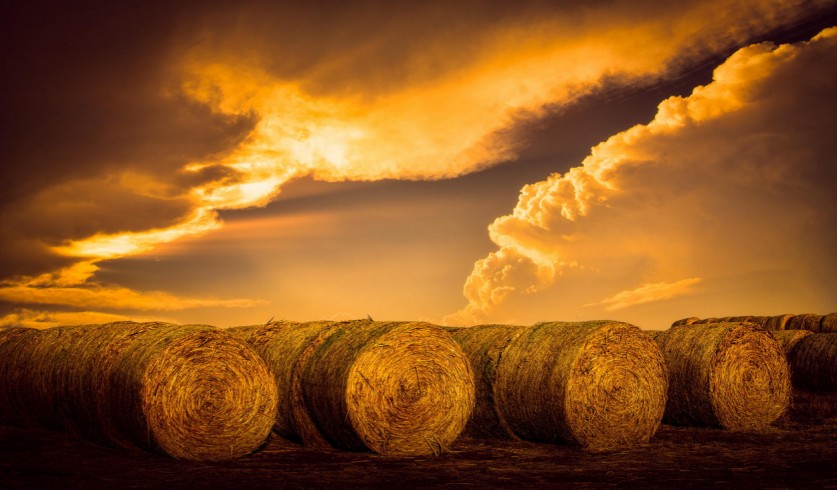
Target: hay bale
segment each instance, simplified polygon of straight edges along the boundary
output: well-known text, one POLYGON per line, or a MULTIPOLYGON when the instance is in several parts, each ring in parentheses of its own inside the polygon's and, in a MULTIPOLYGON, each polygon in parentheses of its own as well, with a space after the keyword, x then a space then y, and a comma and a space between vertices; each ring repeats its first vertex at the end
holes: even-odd
POLYGON ((666 403, 667 382, 663 356, 654 341, 637 327, 625 323, 608 321, 577 323, 544 323, 530 327, 511 341, 502 354, 495 382, 496 402, 499 410, 514 433, 522 439, 546 442, 566 441, 597 450, 604 450, 649 441, 659 427, 666 403))
POLYGON ((778 342, 787 356, 800 340, 810 335, 813 335, 813 332, 806 330, 782 330, 770 332, 778 342))
POLYGON ((299 412, 298 407, 304 407, 297 389, 295 393, 293 386, 293 376, 301 357, 312 344, 324 341, 328 331, 334 328, 334 322, 315 322, 299 323, 280 321, 261 325, 234 327, 226 330, 231 334, 244 340, 260 354, 267 364, 275 381, 278 397, 278 407, 274 430, 282 437, 303 442, 302 433, 306 433, 308 445, 312 446, 315 436, 311 429, 312 425, 304 412, 299 412), (299 423, 294 418, 295 413, 299 423))
POLYGON ((721 427, 733 430, 759 430, 768 426, 783 414, 790 401, 790 375, 785 355, 774 338, 762 328, 748 323, 720 323, 674 327, 654 338, 664 353, 669 372, 669 394, 664 421, 677 425, 697 425, 721 427))
POLYGON ((381 454, 400 455, 439 454, 458 437, 468 420, 474 405, 474 379, 467 357, 448 332, 426 323, 414 322, 391 323, 366 321, 347 324, 330 335, 305 363, 300 380, 305 403, 311 418, 327 440, 335 447, 351 450, 370 450, 381 454))
POLYGON ((837 391, 837 333, 819 333, 807 336, 801 339, 788 354, 788 358, 793 375, 793 383, 795 387, 800 387, 815 391, 837 391))
POLYGON ((207 460, 228 459, 252 452, 265 441, 275 416, 276 402, 275 388, 264 362, 248 345, 210 327, 120 322, 115 324, 59 327, 37 332, 15 360, 23 375, 18 376, 18 390, 37 425, 70 430, 90 439, 125 447, 141 447, 184 459, 207 460))
POLYGON ((700 320, 698 317, 687 317, 689 318, 684 318, 673 322, 671 326, 688 325, 692 324, 700 320))
POLYGON ((801 314, 795 315, 788 319, 784 329, 793 330, 808 330, 814 332, 820 332, 820 325, 823 319, 823 315, 811 314, 801 314))
POLYGON ((31 414, 29 405, 21 388, 26 385, 26 376, 28 372, 23 363, 28 357, 28 351, 32 348, 31 344, 39 340, 40 334, 37 330, 20 327, 12 327, 0 330, 0 423, 8 425, 24 426, 35 425, 35 421, 31 414))
POLYGON ((142 331, 118 353, 114 361, 114 375, 109 398, 116 421, 138 445, 182 459, 209 460, 231 459, 250 453, 264 443, 276 418, 277 402, 276 388, 266 364, 247 344, 209 326, 197 325, 166 325, 142 331))
POLYGON ((787 325, 788 321, 795 315, 789 314, 783 314, 774 316, 766 317, 765 321, 762 325, 765 329, 775 331, 788 329, 787 325))
POLYGON ((837 333, 837 313, 829 313, 823 317, 820 326, 820 333, 837 333))
POLYGON ((471 436, 505 438, 517 439, 517 437, 505 421, 496 404, 495 380, 498 366, 504 350, 513 339, 524 332, 525 327, 504 325, 483 325, 474 327, 458 328, 452 331, 453 338, 460 344, 467 356, 474 372, 475 380, 475 405, 472 415, 464 431, 471 436))
POLYGON ((306 367, 317 351, 331 336, 354 322, 329 322, 319 326, 318 330, 300 353, 292 369, 291 376, 289 400, 290 406, 290 415, 293 422, 295 433, 298 438, 306 448, 328 450, 334 448, 322 433, 312 418, 305 400, 305 394, 303 388, 303 377, 306 367))

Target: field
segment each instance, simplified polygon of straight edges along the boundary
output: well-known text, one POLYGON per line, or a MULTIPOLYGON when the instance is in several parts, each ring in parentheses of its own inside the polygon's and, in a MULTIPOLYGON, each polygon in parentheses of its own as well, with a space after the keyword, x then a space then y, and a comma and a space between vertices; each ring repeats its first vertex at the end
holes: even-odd
POLYGON ((237 460, 213 463, 181 461, 145 452, 111 449, 81 441, 69 434, 38 429, 0 427, 0 488, 152 488, 156 487, 269 488, 355 487, 388 488, 449 487, 454 488, 515 487, 538 487, 568 484, 577 488, 706 488, 711 485, 744 488, 837 488, 837 417, 817 421, 787 417, 765 432, 756 434, 737 433, 721 430, 663 426, 649 445, 608 453, 589 453, 568 446, 460 438, 445 456, 435 457, 390 458, 364 453, 310 451, 274 435, 261 451, 237 460))

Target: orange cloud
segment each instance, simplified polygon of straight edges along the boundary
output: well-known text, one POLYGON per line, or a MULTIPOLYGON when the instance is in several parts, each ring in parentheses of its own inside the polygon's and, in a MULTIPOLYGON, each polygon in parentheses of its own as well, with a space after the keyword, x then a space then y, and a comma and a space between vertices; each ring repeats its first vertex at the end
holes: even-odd
MULTIPOLYGON (((255 121, 251 131, 233 151, 207 154, 183 167, 177 176, 145 175, 138 165, 81 181, 70 181, 56 187, 69 203, 76 196, 96 195, 96 188, 108 189, 106 200, 72 208, 72 215, 56 214, 54 220, 70 224, 64 235, 41 239, 56 256, 78 261, 87 277, 76 287, 60 283, 31 286, 32 277, 19 278, 0 289, 0 299, 10 302, 104 308, 173 309, 212 305, 246 306, 250 300, 204 300, 100 285, 95 282, 95 263, 141 253, 185 237, 201 235, 222 226, 217 211, 263 206, 275 199, 287 181, 307 175, 325 181, 398 179, 442 179, 464 175, 513 158, 522 141, 509 130, 605 87, 650 85, 692 63, 773 28, 794 22, 829 1, 717 1, 660 6, 656 3, 616 2, 585 8, 560 8, 549 16, 524 15, 469 32, 467 39, 451 39, 469 45, 450 60, 442 59, 449 50, 448 39, 409 44, 393 56, 386 45, 400 43, 402 34, 382 29, 373 46, 359 39, 347 39, 346 60, 362 59, 367 67, 387 63, 391 80, 356 72, 330 57, 316 58, 304 70, 276 71, 285 54, 268 39, 250 39, 246 33, 237 35, 261 48, 246 53, 226 45, 223 35, 206 44, 192 40, 166 73, 177 81, 176 96, 185 96, 227 121, 255 121), (87 208, 96 208, 95 230, 77 229, 93 213, 87 208), (147 210, 143 219, 127 220, 140 208, 147 210)), ((492 226, 492 238, 506 250, 480 265, 493 279, 469 279, 471 305, 501 303, 512 291, 534 292, 571 266, 537 238, 504 231, 503 226, 518 226, 511 221, 492 226), (536 278, 530 286, 508 285, 527 275, 536 278), (519 265, 508 269, 498 263, 513 260, 519 265)), ((562 185, 574 198, 561 201, 567 217, 581 216, 595 205, 604 205, 607 164, 597 172, 580 173, 562 185)), ((52 194, 46 192, 13 225, 22 227, 52 194)), ((709 117, 717 110, 702 104, 691 117, 709 117)), ((79 275, 80 269, 70 266, 46 276, 79 275)), ((536 211, 522 221, 524 225, 541 219, 536 211)))
POLYGON ((635 289, 620 292, 598 303, 591 304, 586 306, 606 305, 605 311, 613 311, 637 305, 670 299, 674 297, 683 295, 689 293, 692 286, 700 282, 701 278, 688 278, 673 283, 659 282, 660 283, 647 284, 635 289))
MULTIPOLYGON (((553 304, 557 311, 578 312, 578 304, 597 305, 611 311, 677 295, 696 282, 694 278, 667 284, 666 277, 709 277, 705 284, 719 291, 725 284, 746 284, 737 294, 726 293, 725 302, 737 297, 741 304, 764 304, 764 295, 801 280, 814 289, 837 270, 830 247, 837 239, 830 231, 835 218, 833 154, 834 106, 835 75, 828 68, 837 56, 837 28, 829 28, 806 43, 776 46, 766 42, 741 49, 716 69, 712 83, 695 89, 689 97, 673 97, 661 102, 655 120, 615 135, 593 148, 580 166, 542 182, 525 186, 512 213, 496 219, 489 227, 490 238, 501 248, 476 264, 463 289, 469 305, 446 320, 455 324, 489 319, 512 293, 542 291, 562 275, 563 299, 553 304), (626 290, 604 301, 590 302, 603 288, 591 282, 623 284, 626 290), (549 274, 531 274, 533 263, 549 274)), ((829 309, 829 298, 820 291, 792 294, 768 306, 810 304, 829 309)))

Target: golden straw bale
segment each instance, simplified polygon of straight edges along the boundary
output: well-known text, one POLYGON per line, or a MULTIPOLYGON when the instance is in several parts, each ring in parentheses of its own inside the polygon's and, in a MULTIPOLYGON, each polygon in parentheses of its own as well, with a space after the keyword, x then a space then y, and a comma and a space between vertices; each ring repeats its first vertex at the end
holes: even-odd
POLYGON ((778 342, 787 356, 800 340, 815 333, 807 330, 780 330, 770 332, 778 342))
POLYGON ((815 391, 837 391, 837 333, 819 333, 803 337, 789 353, 788 357, 793 375, 793 385, 815 391))
POLYGON ((292 367, 289 398, 290 414, 294 429, 294 434, 302 443, 307 448, 325 450, 333 448, 332 444, 325 438, 312 418, 305 400, 305 394, 303 388, 303 378, 306 367, 317 351, 332 335, 354 322, 319 322, 316 329, 316 333, 307 343, 297 357, 296 361, 292 367))
POLYGON ((496 403, 511 430, 522 439, 546 442, 566 441, 596 450, 606 450, 649 441, 659 427, 666 403, 667 382, 663 356, 654 341, 637 327, 613 320, 575 323, 542 323, 529 328, 511 341, 502 354, 495 383, 496 403))
POLYGON ((767 317, 765 321, 762 326, 768 330, 782 330, 791 329, 787 325, 788 321, 795 315, 789 314, 782 314, 784 315, 779 315, 767 317))
MULTIPOLYGON (((322 342, 328 331, 334 328, 334 322, 315 322, 299 323, 280 321, 261 325, 227 328, 229 333, 246 341, 259 353, 266 362, 275 381, 278 397, 278 407, 274 430, 283 437, 301 441, 302 436, 294 419, 295 406, 305 408, 303 403, 293 403, 294 392, 292 386, 293 374, 303 353, 316 341, 322 342)), ((300 421, 300 426, 310 428, 310 424, 304 424, 305 414, 297 411, 297 417, 300 421)))
POLYGON ((694 323, 700 320, 698 317, 687 317, 689 318, 684 318, 676 321, 672 323, 672 326, 687 325, 693 324, 694 323))
POLYGON ((476 401, 472 415, 464 431, 473 436, 517 439, 517 437, 505 421, 496 404, 495 382, 497 370, 504 350, 512 340, 525 331, 525 327, 504 325, 483 325, 455 329, 452 334, 454 338, 462 347, 468 357, 474 372, 476 401))
POLYGON ((199 460, 219 460, 235 458, 250 453, 264 443, 276 418, 277 402, 276 386, 266 365, 256 352, 246 344, 212 327, 201 325, 161 325, 136 333, 132 340, 122 344, 112 360, 112 376, 107 395, 115 424, 138 446, 159 451, 177 458, 199 460))
POLYGON ((26 398, 28 390, 24 390, 28 382, 27 378, 28 371, 23 364, 34 344, 40 340, 40 332, 34 329, 18 327, 0 329, 0 423, 4 424, 24 426, 34 425, 35 421, 31 411, 31 405, 26 398))
POLYGON ((837 333, 837 313, 829 313, 823 317, 820 326, 820 333, 837 333))
POLYGON ((370 450, 381 454, 398 455, 440 454, 458 437, 468 420, 474 405, 474 383, 473 374, 465 354, 449 333, 438 327, 419 322, 367 322, 348 323, 328 337, 305 364, 300 380, 305 403, 311 418, 324 436, 335 447, 351 450, 370 450))
POLYGON ((793 330, 808 330, 814 332, 819 332, 821 322, 823 319, 823 315, 811 314, 801 314, 795 315, 789 318, 784 329, 793 330))
POLYGON ((789 405, 791 389, 788 364, 782 349, 774 338, 762 328, 749 323, 720 323, 674 327, 655 337, 664 353, 669 373, 669 390, 665 421, 678 425, 693 425, 716 426, 734 430, 757 430, 765 428, 783 414, 789 405))

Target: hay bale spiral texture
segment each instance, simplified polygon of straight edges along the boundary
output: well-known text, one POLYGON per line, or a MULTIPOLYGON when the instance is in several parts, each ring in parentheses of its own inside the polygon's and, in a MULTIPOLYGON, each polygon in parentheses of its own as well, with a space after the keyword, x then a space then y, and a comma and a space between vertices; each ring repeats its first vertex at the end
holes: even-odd
POLYGON ((437 454, 443 451, 460 435, 474 407, 474 382, 472 370, 462 349, 447 332, 438 327, 418 322, 383 322, 363 321, 345 325, 328 337, 315 351, 304 367, 300 380, 305 402, 312 419, 323 435, 334 447, 350 450, 370 450, 380 454, 397 455, 437 454))
POLYGON ((677 425, 696 425, 721 427, 733 430, 757 430, 764 429, 782 415, 789 405, 791 390, 788 364, 782 349, 774 338, 759 326, 748 323, 718 323, 675 327, 656 335, 655 339, 664 353, 669 373, 669 392, 664 421, 677 425))
POLYGON ((666 403, 667 382, 663 356, 654 341, 637 327, 625 323, 609 321, 576 323, 544 323, 530 327, 511 341, 504 351, 497 372, 495 387, 497 406, 511 429, 522 439, 546 442, 567 441, 595 450, 604 450, 632 444, 648 442, 659 427, 666 403))
POLYGON ((837 391, 837 333, 819 333, 807 336, 798 341, 792 350, 788 353, 788 357, 793 375, 793 385, 815 391, 837 391))
POLYGON ((266 440, 275 417, 277 398, 269 371, 259 356, 246 344, 208 326, 119 322, 110 324, 51 328, 36 333, 35 340, 16 360, 28 373, 18 378, 18 388, 32 408, 37 424, 73 431, 86 438, 119 446, 151 449, 180 459, 217 460, 233 458, 252 452, 266 440))
POLYGON ((468 357, 474 372, 476 401, 472 415, 465 429, 465 433, 474 436, 518 439, 506 422, 496 403, 495 383, 498 368, 503 352, 510 342, 524 332, 525 328, 520 326, 498 325, 481 325, 472 327, 458 328, 452 331, 453 338, 459 343, 468 357))

